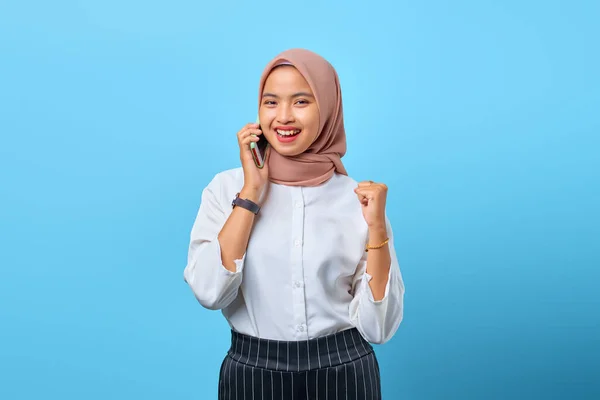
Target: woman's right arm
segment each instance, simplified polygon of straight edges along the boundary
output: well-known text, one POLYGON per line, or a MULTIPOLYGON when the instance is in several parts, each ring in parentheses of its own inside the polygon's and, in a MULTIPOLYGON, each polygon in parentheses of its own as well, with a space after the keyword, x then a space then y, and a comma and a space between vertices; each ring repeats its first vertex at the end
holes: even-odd
POLYGON ((202 198, 199 210, 191 232, 187 264, 184 270, 184 279, 192 290, 196 298, 204 308, 214 310, 221 309, 229 305, 235 298, 242 279, 242 273, 244 261, 244 253, 230 263, 222 258, 222 249, 219 239, 219 235, 227 220, 235 218, 233 212, 228 219, 219 199, 220 191, 218 175, 202 192, 202 198))
MULTIPOLYGON (((241 207, 236 207, 227 215, 220 200, 221 191, 220 178, 218 174, 203 191, 201 203, 191 234, 187 265, 184 271, 184 278, 203 307, 214 310, 225 308, 236 298, 242 279, 242 274, 246 251, 255 217, 253 213, 241 207)), ((258 135, 262 133, 255 124, 247 124, 238 134, 238 141, 240 148, 240 156, 244 172, 244 184, 239 197, 258 203, 268 180, 268 166, 260 170, 254 165, 248 144, 259 139, 250 135, 258 135)))
MULTIPOLYGON (((221 256, 224 268, 232 272, 237 272, 237 267, 236 260, 242 259, 245 255, 252 227, 254 222, 255 214, 241 207, 235 207, 217 237, 221 247, 221 256)), ((255 203, 259 202, 259 194, 247 189, 242 189, 239 196, 240 198, 249 200, 255 203)))

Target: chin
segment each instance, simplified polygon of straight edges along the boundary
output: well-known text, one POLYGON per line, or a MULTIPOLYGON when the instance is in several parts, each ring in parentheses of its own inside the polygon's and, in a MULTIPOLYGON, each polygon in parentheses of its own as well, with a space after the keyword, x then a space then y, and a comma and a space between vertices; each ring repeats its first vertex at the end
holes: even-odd
POLYGON ((295 156, 300 154, 304 152, 302 151, 295 146, 282 146, 277 144, 273 146, 273 150, 278 151, 276 152, 284 156, 295 156))
POLYGON ((299 155, 303 153, 310 147, 310 143, 307 143, 307 137, 302 137, 304 132, 301 132, 299 136, 294 142, 284 143, 279 140, 276 133, 270 134, 267 138, 273 149, 274 150, 281 155, 290 157, 299 155))

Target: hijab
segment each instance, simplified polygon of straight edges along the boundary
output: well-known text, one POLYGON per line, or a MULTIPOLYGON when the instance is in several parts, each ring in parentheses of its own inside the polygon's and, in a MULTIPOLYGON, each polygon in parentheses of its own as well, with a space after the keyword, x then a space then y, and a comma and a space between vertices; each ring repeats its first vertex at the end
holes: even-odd
POLYGON ((319 112, 319 130, 315 140, 304 153, 294 156, 285 156, 278 153, 272 148, 268 160, 270 182, 291 186, 317 186, 327 181, 336 173, 347 175, 346 170, 341 160, 346 151, 346 140, 343 117, 341 89, 337 73, 331 64, 318 54, 304 49, 291 49, 281 53, 268 63, 261 76, 259 88, 259 108, 266 80, 273 69, 281 65, 292 65, 301 73, 308 83, 315 97, 319 112))

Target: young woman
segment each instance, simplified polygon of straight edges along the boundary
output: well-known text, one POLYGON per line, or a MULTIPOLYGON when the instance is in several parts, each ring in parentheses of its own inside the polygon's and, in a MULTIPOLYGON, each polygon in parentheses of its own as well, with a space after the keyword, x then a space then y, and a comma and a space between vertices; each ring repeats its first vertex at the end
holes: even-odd
POLYGON ((341 160, 346 150, 341 91, 337 73, 327 61, 315 53, 300 48, 282 52, 265 67, 259 86, 259 124, 247 124, 237 134, 242 167, 218 173, 204 190, 198 214, 191 233, 188 262, 183 275, 199 302, 208 309, 220 309, 232 328, 232 344, 220 368, 219 399, 381 399, 379 366, 370 343, 384 343, 394 335, 402 319, 404 286, 393 244, 392 230, 385 213, 387 186, 370 181, 357 183, 348 176, 341 160), (263 134, 270 144, 265 168, 255 167, 249 144, 258 141, 263 134))

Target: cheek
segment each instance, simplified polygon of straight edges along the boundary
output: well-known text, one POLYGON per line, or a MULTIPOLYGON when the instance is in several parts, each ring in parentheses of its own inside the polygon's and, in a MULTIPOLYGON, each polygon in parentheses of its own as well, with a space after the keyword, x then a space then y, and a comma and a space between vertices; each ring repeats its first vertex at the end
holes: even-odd
POLYGON ((269 133, 268 132, 270 127, 275 117, 275 115, 272 111, 271 109, 264 109, 259 112, 259 118, 263 132, 269 133))
POLYGON ((313 107, 301 109, 299 113, 297 114, 297 118, 301 121, 304 129, 308 132, 310 137, 314 139, 318 132, 319 128, 319 117, 318 110, 313 109, 313 107))
POLYGON ((303 137, 301 144, 301 147, 305 148, 303 149, 308 149, 314 142, 317 136, 318 130, 318 126, 311 126, 310 129, 305 130, 307 134, 303 137))
POLYGON ((309 124, 306 125, 309 129, 310 133, 309 138, 310 136, 309 142, 313 142, 317 136, 319 128, 319 120, 318 115, 316 116, 312 115, 309 124))
POLYGON ((259 118, 262 124, 268 124, 272 118, 273 110, 265 107, 261 107, 259 111, 259 118))

